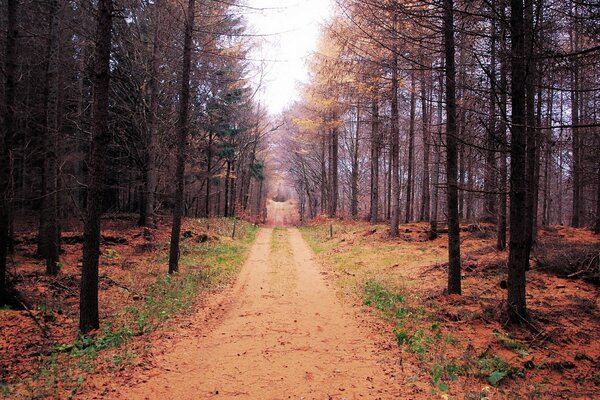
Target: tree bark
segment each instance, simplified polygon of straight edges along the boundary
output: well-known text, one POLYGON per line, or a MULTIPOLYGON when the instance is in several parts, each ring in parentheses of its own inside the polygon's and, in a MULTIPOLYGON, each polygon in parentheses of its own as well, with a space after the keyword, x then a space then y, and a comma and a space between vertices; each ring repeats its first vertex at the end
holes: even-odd
POLYGON ((526 298, 526 271, 528 266, 527 227, 527 179, 526 175, 527 159, 526 149, 527 133, 525 125, 526 121, 526 107, 525 100, 526 76, 524 30, 524 13, 523 0, 511 0, 511 17, 510 21, 511 37, 511 82, 512 116, 511 163, 510 219, 510 233, 508 271, 508 313, 512 322, 519 322, 527 317, 526 298))
POLYGON ((324 215, 327 209, 327 202, 328 192, 326 160, 325 155, 325 150, 327 139, 325 134, 322 134, 321 143, 321 183, 320 187, 321 191, 320 206, 321 214, 324 215))
POLYGON ((158 173, 156 163, 156 158, 158 143, 158 130, 159 90, 160 46, 160 30, 162 22, 160 16, 161 16, 162 0, 157 0, 154 4, 154 30, 153 45, 151 63, 151 73, 149 85, 150 97, 150 110, 148 123, 149 127, 147 134, 147 155, 146 175, 144 181, 144 199, 139 224, 143 226, 156 227, 154 211, 155 194, 158 178, 158 173))
MULTIPOLYGON (((398 236, 399 232, 400 210, 400 201, 399 150, 399 132, 398 119, 399 115, 398 106, 398 57, 395 49, 393 53, 392 68, 391 117, 390 130, 390 137, 391 141, 390 145, 391 177, 391 203, 390 236, 398 236)), ((397 17, 394 15, 394 29, 397 29, 397 17)))
POLYGON ((490 66, 489 70, 490 82, 489 119, 488 123, 486 160, 485 179, 484 186, 485 196, 483 220, 487 222, 496 222, 497 218, 496 205, 497 204, 495 192, 497 186, 496 171, 497 167, 496 162, 497 137, 496 126, 496 40, 496 24, 495 19, 492 15, 491 22, 490 35, 491 45, 490 66))
POLYGON ((83 259, 80 299, 80 315, 79 328, 82 333, 86 333, 99 327, 98 302, 98 271, 100 251, 100 239, 103 191, 105 186, 107 164, 105 155, 111 138, 108 122, 109 118, 109 94, 111 37, 113 4, 113 0, 98 0, 97 23, 95 58, 92 134, 91 152, 90 157, 86 215, 84 228, 83 259))
MULTIPOLYGON (((500 152, 500 160, 498 176, 498 184, 500 193, 498 197, 498 216, 496 242, 496 248, 501 251, 505 250, 507 241, 507 204, 508 174, 507 154, 504 152, 508 150, 507 135, 507 124, 508 116, 507 112, 508 94, 508 86, 507 79, 509 63, 506 55, 500 59, 500 80, 499 84, 500 94, 499 109, 501 116, 498 128, 498 137, 500 152)), ((506 49, 507 37, 507 32, 505 24, 501 24, 501 30, 500 35, 503 55, 509 51, 506 49)), ((502 19, 505 19, 505 10, 503 6, 501 10, 502 19)))
POLYGON ((429 126, 428 97, 428 93, 425 78, 425 69, 423 68, 421 72, 421 99, 422 121, 423 149, 423 169, 422 192, 421 205, 419 221, 428 221, 430 216, 430 178, 429 165, 430 159, 429 126))
POLYGON ((447 183, 448 245, 449 257, 448 280, 448 294, 461 294, 461 271, 460 238, 457 177, 457 137, 456 114, 455 52, 454 29, 454 0, 445 0, 444 19, 444 39, 446 71, 446 121, 447 165, 446 169, 447 183))
POLYGON ((438 223, 439 201, 439 187, 441 160, 442 138, 443 110, 443 103, 442 99, 444 95, 444 73, 440 72, 439 77, 439 95, 437 103, 437 122, 438 126, 437 133, 437 144, 435 150, 435 168, 433 178, 433 190, 432 211, 430 219, 430 225, 429 240, 435 240, 438 236, 438 223))
POLYGON ((169 259, 169 274, 177 273, 179 269, 179 247, 182 215, 183 211, 185 170, 186 148, 189 124, 190 78, 192 47, 192 40, 194 24, 195 0, 189 0, 186 14, 184 39, 183 58, 181 80, 181 85, 177 129, 178 133, 177 140, 176 189, 174 199, 173 219, 171 237, 169 259))
POLYGON ((412 219, 413 194, 414 186, 413 170, 414 160, 415 125, 416 103, 416 89, 414 76, 411 76, 410 112, 409 131, 408 161, 406 202, 405 223, 409 223, 412 219))
POLYGON ((11 204, 12 200, 10 190, 11 180, 10 159, 15 133, 15 120, 14 116, 16 76, 16 48, 18 0, 7 0, 7 12, 6 16, 7 26, 7 32, 4 61, 5 79, 5 84, 3 108, 4 120, 0 152, 0 304, 4 304, 7 300, 7 281, 6 277, 7 267, 7 255, 9 244, 10 218, 11 204))
POLYGON ((59 99, 59 14, 60 6, 58 0, 50 0, 50 26, 48 40, 48 52, 45 87, 45 105, 46 123, 44 135, 44 146, 45 150, 42 203, 40 217, 40 254, 44 257, 46 264, 46 274, 55 275, 59 272, 58 264, 59 260, 60 240, 58 217, 58 166, 57 162, 58 152, 59 111, 58 107, 59 99))
POLYGON ((375 224, 378 220, 379 212, 379 167, 381 143, 379 128, 379 103, 376 95, 372 101, 371 143, 371 177, 370 222, 375 224))
POLYGON ((359 171, 358 173, 359 165, 359 139, 361 123, 360 106, 360 102, 358 102, 356 109, 356 116, 357 120, 356 125, 356 134, 353 145, 352 162, 351 185, 351 215, 355 220, 358 216, 358 192, 359 190, 358 185, 359 171))

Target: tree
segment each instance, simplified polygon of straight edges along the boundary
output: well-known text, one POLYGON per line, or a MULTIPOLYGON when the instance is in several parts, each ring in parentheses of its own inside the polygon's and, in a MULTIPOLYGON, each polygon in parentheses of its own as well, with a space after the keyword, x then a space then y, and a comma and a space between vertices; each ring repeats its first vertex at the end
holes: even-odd
POLYGON ((96 21, 96 39, 93 82, 94 86, 91 151, 90 149, 87 205, 84 228, 83 257, 83 263, 80 296, 80 313, 79 328, 81 332, 86 333, 99 327, 98 296, 98 273, 100 249, 101 218, 103 209, 102 198, 106 176, 106 152, 111 139, 109 128, 109 97, 111 39, 113 4, 113 0, 99 0, 96 21))
POLYGON ((526 155, 526 145, 525 90, 526 84, 524 7, 523 0, 511 0, 511 17, 510 21, 511 43, 511 97, 512 103, 511 132, 511 169, 510 182, 511 186, 510 197, 510 232, 508 274, 508 311, 511 321, 519 322, 527 317, 526 298, 526 271, 528 266, 527 229, 526 224, 527 198, 526 155))
POLYGON ((41 254, 46 259, 46 270, 49 275, 57 275, 58 269, 60 242, 60 234, 58 220, 58 181, 57 170, 59 122, 59 19, 60 4, 58 0, 50 0, 50 19, 48 41, 48 50, 45 87, 45 105, 46 121, 44 135, 44 145, 45 149, 44 170, 42 194, 42 204, 40 216, 40 226, 39 239, 41 254))
POLYGON ((183 212, 184 190, 186 147, 189 125, 190 77, 193 32, 194 26, 195 0, 189 0, 187 11, 185 18, 185 27, 181 81, 181 85, 177 126, 177 159, 175 179, 176 181, 176 189, 174 199, 173 220, 170 246, 169 261, 169 274, 177 273, 179 268, 179 247, 182 216, 183 212))
POLYGON ((154 4, 154 30, 151 62, 151 66, 149 88, 150 93, 149 108, 149 118, 146 143, 147 148, 146 160, 144 202, 141 208, 139 224, 142 226, 155 226, 154 205, 158 174, 156 163, 158 139, 159 97, 159 74, 160 62, 159 55, 161 48, 160 44, 161 24, 161 14, 163 4, 161 0, 157 0, 154 4))
POLYGON ((4 61, 5 79, 3 110, 4 116, 2 138, 0 145, 0 304, 4 304, 8 299, 7 288, 7 257, 9 236, 11 204, 12 200, 10 191, 11 179, 10 159, 15 133, 15 96, 16 74, 16 49, 18 0, 7 0, 7 29, 4 61))
POLYGON ((457 139, 456 116, 456 89, 454 23, 454 0, 444 0, 444 25, 443 29, 444 35, 445 63, 446 107, 446 177, 447 183, 446 188, 447 198, 449 263, 448 272, 448 294, 461 294, 461 271, 460 236, 457 178, 457 139))

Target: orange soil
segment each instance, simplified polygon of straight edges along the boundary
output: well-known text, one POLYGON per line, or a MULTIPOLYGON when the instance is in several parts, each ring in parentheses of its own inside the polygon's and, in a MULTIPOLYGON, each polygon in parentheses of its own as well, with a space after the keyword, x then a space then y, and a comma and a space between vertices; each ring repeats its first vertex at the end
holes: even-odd
POLYGON ((386 373, 372 332, 362 327, 355 319, 352 307, 342 304, 325 282, 311 252, 296 229, 289 231, 290 252, 274 257, 270 244, 272 229, 262 229, 235 286, 213 300, 207 310, 220 310, 214 315, 201 310, 195 317, 189 330, 175 341, 163 344, 160 354, 156 355, 153 368, 138 377, 138 382, 130 388, 118 388, 114 398, 134 399, 173 398, 181 399, 218 398, 279 399, 285 398, 329 399, 389 399, 396 398, 399 389, 393 373, 386 373))

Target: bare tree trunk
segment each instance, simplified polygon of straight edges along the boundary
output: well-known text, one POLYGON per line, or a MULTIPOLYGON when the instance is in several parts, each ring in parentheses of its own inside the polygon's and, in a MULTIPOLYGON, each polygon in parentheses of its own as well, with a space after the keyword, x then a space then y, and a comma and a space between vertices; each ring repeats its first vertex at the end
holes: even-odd
POLYGON ((461 267, 459 213, 458 208, 457 167, 457 137, 456 114, 455 52, 454 29, 454 0, 445 0, 444 15, 444 38, 446 73, 446 110, 447 116, 446 121, 447 165, 446 169, 447 179, 447 198, 449 263, 448 274, 448 294, 461 294, 461 267))
POLYGON ((179 112, 177 124, 178 135, 177 140, 176 188, 174 200, 173 221, 171 236, 169 259, 169 274, 177 273, 179 269, 179 248, 181 224, 183 211, 185 168, 186 148, 189 125, 190 76, 192 47, 192 39, 194 24, 195 0, 189 0, 188 4, 185 27, 183 57, 181 81, 181 87, 179 103, 179 112))
POLYGON ((6 278, 7 266, 7 255, 9 244, 10 216, 12 197, 10 192, 11 180, 10 158, 15 134, 15 121, 14 116, 16 76, 16 54, 17 20, 18 0, 7 0, 7 34, 5 48, 4 66, 5 84, 3 108, 4 120, 0 153, 0 304, 4 304, 7 300, 7 282, 6 278))
MULTIPOLYGON (((500 72, 500 102, 499 107, 501 115, 498 131, 498 138, 500 143, 501 155, 499 169, 499 182, 500 194, 498 197, 498 210, 497 235, 496 248, 501 251, 506 248, 507 238, 506 234, 507 230, 507 191, 508 187, 507 168, 507 156, 505 152, 507 149, 507 123, 508 117, 507 112, 508 92, 507 81, 508 63, 505 56, 501 59, 500 72)), ((506 43, 506 28, 502 23, 501 34, 502 44, 506 43)), ((503 10, 502 15, 505 15, 503 10)))
POLYGON ((414 160, 415 125, 416 103, 416 89, 414 76, 411 76, 410 114, 409 129, 408 163, 408 170, 406 202, 405 223, 409 223, 412 219, 413 194, 414 186, 413 170, 414 160))
MULTIPOLYGON (((526 176, 527 180, 526 229, 526 237, 528 254, 527 257, 529 260, 529 252, 532 246, 534 240, 536 228, 535 224, 536 222, 535 214, 536 210, 538 181, 536 173, 538 171, 537 162, 537 121, 535 111, 536 78, 537 74, 535 59, 530 56, 526 62, 526 77, 525 81, 526 87, 526 126, 527 140, 526 147, 527 157, 526 176)), ((534 40, 533 0, 525 0, 524 14, 525 24, 524 36, 526 53, 531 55, 535 52, 534 45, 534 40)))
POLYGON ((227 164, 225 180, 225 184, 224 207, 224 217, 226 218, 230 216, 230 187, 231 165, 231 161, 227 159, 226 164, 227 164))
POLYGON ((421 205, 419 221, 428 221, 430 216, 430 176, 429 167, 430 159, 429 128, 430 120, 429 122, 428 101, 428 96, 427 87, 425 79, 425 69, 423 68, 421 72, 421 99, 422 121, 423 149, 423 169, 422 192, 421 205))
MULTIPOLYGON (((398 106, 398 56, 394 50, 392 64, 392 82, 391 105, 391 118, 390 131, 391 147, 390 151, 391 165, 391 208, 390 231, 390 236, 398 236, 399 232, 400 210, 400 181, 399 170, 399 132, 398 119, 399 115, 398 106)), ((394 29, 397 29, 397 17, 394 15, 394 29)))
POLYGON ((207 151, 207 167, 206 188, 205 209, 204 213, 206 218, 210 218, 210 199, 211 195, 212 175, 212 154, 213 136, 212 132, 208 132, 208 143, 206 153, 207 151))
POLYGON ((144 201, 141 208, 142 212, 140 216, 139 225, 155 227, 156 223, 154 213, 155 193, 157 185, 158 173, 156 163, 156 158, 158 143, 158 122, 159 100, 159 77, 160 59, 159 55, 160 51, 160 29, 162 25, 161 17, 162 0, 157 0, 154 4, 154 29, 153 46, 151 62, 151 73, 149 85, 150 99, 149 127, 147 141, 147 161, 144 183, 144 201))
POLYGON ((496 215, 496 196, 494 192, 497 186, 496 177, 496 153, 497 145, 496 138, 497 134, 496 129, 496 39, 496 25, 495 18, 491 17, 491 24, 490 34, 491 46, 491 54, 489 74, 490 76, 490 88, 489 115, 487 141, 486 163, 484 189, 485 193, 483 220, 487 222, 495 222, 497 218, 496 215))
POLYGON ((437 135, 437 143, 435 147, 435 167, 433 179, 433 192, 432 211, 430 219, 430 225, 429 240, 435 240, 438 236, 438 230, 439 196, 439 186, 441 163, 442 135, 443 111, 443 103, 442 98, 444 95, 444 73, 439 73, 439 97, 437 103, 437 122, 438 126, 437 135))
POLYGON ((58 111, 59 95, 59 16, 60 6, 58 0, 51 0, 49 4, 50 8, 50 30, 48 38, 48 54, 45 87, 45 105, 46 123, 44 135, 44 145, 45 149, 42 205, 40 216, 40 230, 39 235, 40 253, 46 261, 46 272, 50 275, 56 275, 59 271, 58 264, 59 260, 60 238, 58 219, 58 166, 57 162, 59 119, 58 111))
MULTIPOLYGON (((571 84, 571 108, 572 142, 572 167, 573 197, 571 225, 574 227, 580 227, 582 223, 581 218, 582 199, 581 196, 581 176, 582 172, 581 153, 581 138, 579 124, 580 124, 579 111, 580 107, 579 103, 580 91, 580 67, 577 57, 572 61, 571 84)), ((572 24, 571 50, 575 52, 579 50, 579 36, 577 22, 574 20, 572 24)))
POLYGON ((356 128, 356 135, 354 139, 352 159, 351 187, 351 215, 355 220, 358 215, 358 179, 359 175, 358 171, 359 167, 359 139, 361 123, 360 102, 358 102, 357 107, 356 115, 357 119, 356 128))
POLYGON ((527 317, 526 298, 526 271, 528 266, 527 229, 527 179, 526 174, 527 160, 526 143, 527 137, 526 126, 526 106, 525 102, 526 74, 524 33, 525 35, 523 0, 511 0, 511 25, 512 69, 511 74, 512 120, 511 163, 510 220, 510 234, 508 272, 508 311, 512 322, 518 322, 527 317))
POLYGON ((379 128, 379 105, 377 97, 376 95, 372 102, 371 152, 371 196, 370 219, 370 223, 375 223, 378 221, 379 211, 379 167, 381 143, 379 128))
POLYGON ((327 207, 327 201, 328 193, 327 189, 328 185, 327 182, 327 175, 325 153, 326 141, 326 137, 323 133, 321 143, 321 195, 320 204, 321 214, 325 214, 327 207))
MULTIPOLYGON (((339 148, 338 140, 339 140, 337 128, 330 128, 330 140, 329 179, 329 217, 335 217, 337 213, 337 209, 339 194, 338 165, 338 146, 339 148)), ((335 122, 335 115, 331 120, 335 122)))
POLYGON ((86 215, 84 228, 83 259, 80 299, 80 315, 79 328, 81 332, 86 333, 99 327, 98 298, 98 271, 100 251, 101 218, 103 207, 102 201, 106 178, 106 152, 111 139, 108 122, 109 114, 109 96, 111 36, 113 5, 112 0, 99 0, 98 4, 95 60, 92 133, 91 153, 90 157, 86 215))

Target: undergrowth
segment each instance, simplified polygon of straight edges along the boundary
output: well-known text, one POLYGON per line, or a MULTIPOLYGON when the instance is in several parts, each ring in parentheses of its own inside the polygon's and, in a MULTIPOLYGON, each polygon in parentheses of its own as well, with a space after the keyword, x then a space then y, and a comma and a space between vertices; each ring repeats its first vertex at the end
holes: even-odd
MULTIPOLYGON (((110 321, 104 322, 100 330, 90 335, 80 335, 71 343, 56 346, 38 359, 40 367, 37 373, 29 378, 14 384, 0 383, 0 395, 5 398, 44 398, 48 397, 57 398, 70 398, 79 393, 84 387, 85 375, 96 370, 100 356, 106 356, 112 365, 111 369, 117 372, 136 361, 137 354, 125 346, 134 337, 148 334, 159 328, 164 321, 178 314, 191 312, 193 304, 203 290, 225 284, 239 269, 244 261, 259 228, 242 221, 237 223, 237 239, 233 240, 229 238, 201 243, 183 240, 181 244, 180 273, 176 275, 160 275, 146 292, 144 297, 128 306, 110 321)), ((168 243, 159 244, 158 254, 150 257, 154 263, 165 263, 168 259, 168 243)), ((211 220, 218 230, 226 234, 231 220, 211 220)), ((201 220, 192 223, 201 224, 201 220)))
MULTIPOLYGON (((523 376, 523 372, 498 356, 487 352, 480 354, 473 353, 471 347, 454 337, 444 325, 443 311, 419 297, 418 286, 401 274, 390 274, 385 271, 393 264, 401 271, 403 262, 410 262, 426 252, 417 244, 410 244, 399 250, 397 244, 380 243, 374 244, 368 239, 361 240, 359 236, 350 237, 352 245, 344 246, 343 240, 329 237, 329 222, 302 227, 301 231, 314 252, 336 271, 341 271, 337 281, 352 281, 349 286, 354 287, 362 299, 363 305, 376 309, 381 317, 390 323, 396 343, 421 370, 423 375, 406 377, 407 384, 422 381, 428 376, 429 395, 447 397, 453 387, 458 390, 461 379, 480 382, 474 393, 467 393, 465 381, 461 390, 469 398, 483 399, 506 379, 523 376), (371 262, 357 262, 357 258, 371 262), (396 257, 394 261, 390 261, 390 256, 396 257)), ((497 332, 493 335, 505 347, 520 355, 528 354, 526 346, 503 333, 497 332)), ((334 224, 334 232, 344 232, 349 228, 334 224)))

